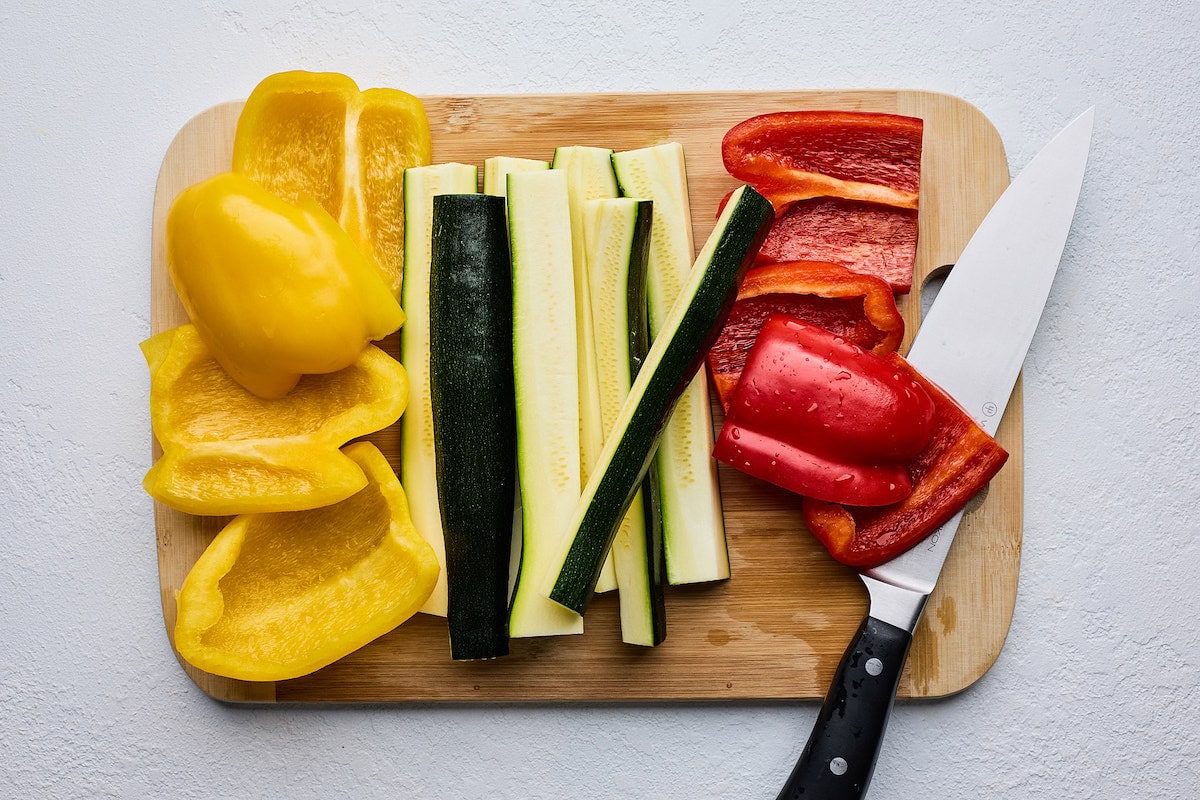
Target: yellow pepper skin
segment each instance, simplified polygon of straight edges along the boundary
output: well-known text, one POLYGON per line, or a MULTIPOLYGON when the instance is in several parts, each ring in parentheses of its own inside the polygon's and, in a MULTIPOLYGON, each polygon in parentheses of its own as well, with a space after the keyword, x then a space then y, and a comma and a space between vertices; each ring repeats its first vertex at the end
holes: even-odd
POLYGON ((150 408, 153 431, 164 452, 145 477, 144 487, 157 501, 190 514, 215 515, 310 509, 342 501, 368 484, 360 465, 337 449, 346 442, 394 423, 404 411, 409 393, 405 369, 376 346, 367 346, 352 365, 335 373, 305 376, 291 393, 277 401, 260 399, 237 384, 213 358, 193 325, 184 325, 157 335, 141 343, 151 374, 150 408))
POLYGON ((353 363, 366 344, 397 330, 405 319, 397 301, 370 262, 337 224, 315 201, 305 197, 295 206, 274 195, 244 175, 225 172, 187 188, 175 199, 167 219, 167 255, 169 272, 184 307, 218 362, 242 385, 261 398, 278 398, 290 391, 302 375, 335 372, 353 363))
POLYGON ((192 665, 213 674, 249 681, 283 680, 303 676, 329 664, 386 633, 416 613, 434 587, 440 570, 433 550, 414 530, 403 490, 383 455, 372 444, 361 442, 346 447, 344 453, 361 467, 369 481, 364 489, 338 504, 309 511, 238 516, 214 538, 187 576, 179 594, 174 643, 180 655, 192 665))
POLYGON ((431 164, 432 154, 429 123, 420 99, 396 89, 377 88, 360 92, 354 81, 343 74, 293 71, 268 76, 253 90, 239 117, 233 153, 233 169, 249 176, 291 203, 312 196, 347 231, 363 252, 371 256, 398 298, 403 272, 403 173, 406 168, 431 164))

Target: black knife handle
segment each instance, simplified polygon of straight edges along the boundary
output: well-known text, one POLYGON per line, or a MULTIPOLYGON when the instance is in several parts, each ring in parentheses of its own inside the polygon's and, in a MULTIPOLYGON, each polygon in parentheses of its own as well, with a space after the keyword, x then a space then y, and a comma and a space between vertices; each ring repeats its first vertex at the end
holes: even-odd
POLYGON ((851 800, 864 797, 871 778, 912 637, 908 631, 869 615, 861 625, 839 664, 807 744, 777 800, 851 800))

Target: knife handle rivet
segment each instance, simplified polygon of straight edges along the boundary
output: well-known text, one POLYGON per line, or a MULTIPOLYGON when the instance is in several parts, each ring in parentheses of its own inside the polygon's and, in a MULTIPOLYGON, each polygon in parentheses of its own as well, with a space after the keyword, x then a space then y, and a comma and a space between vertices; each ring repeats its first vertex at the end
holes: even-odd
POLYGON ((865 669, 868 674, 872 676, 877 676, 882 672, 883 666, 882 661, 877 658, 870 658, 865 664, 865 669))
POLYGON ((848 768, 847 762, 842 757, 834 757, 829 763, 829 768, 832 774, 839 776, 845 774, 848 768))

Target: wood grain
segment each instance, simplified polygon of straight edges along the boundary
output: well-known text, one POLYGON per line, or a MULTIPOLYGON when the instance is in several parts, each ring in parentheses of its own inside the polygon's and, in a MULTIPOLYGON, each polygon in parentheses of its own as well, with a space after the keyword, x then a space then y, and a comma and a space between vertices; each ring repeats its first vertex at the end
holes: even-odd
MULTIPOLYGON (((865 594, 852 572, 836 564, 803 529, 797 498, 723 467, 720 474, 733 577, 723 584, 673 588, 668 595, 668 641, 652 651, 621 645, 615 595, 601 596, 591 605, 583 636, 513 641, 513 656, 487 663, 451 663, 444 620, 420 615, 374 643, 311 676, 284 682, 256 684, 215 677, 180 662, 204 692, 226 701, 603 701, 819 698, 866 607, 865 594)), ((724 132, 748 116, 779 110, 820 108, 892 112, 925 119, 919 242, 914 288, 939 267, 953 263, 985 214, 1008 183, 1007 162, 998 133, 977 109, 952 96, 909 91, 558 95, 424 98, 433 134, 434 160, 480 164, 491 154, 548 159, 556 145, 577 144, 626 149, 677 140, 685 146, 695 241, 701 245, 712 228, 719 199, 736 185, 721 166, 719 147, 724 132)), ((997 436, 1012 457, 967 516, 916 635, 900 696, 936 697, 958 692, 978 679, 995 660, 1005 640, 1015 601, 1021 541, 1022 465, 1022 403, 1019 383, 997 436)), ((172 199, 187 185, 229 168, 239 103, 227 103, 204 112, 187 123, 167 150, 157 186, 153 213, 151 321, 154 334, 187 321, 165 271, 164 222, 172 199)), ((169 636, 175 625, 177 591, 192 564, 226 520, 188 516, 158 504, 155 515, 164 619, 169 636)), ((920 320, 916 288, 900 302, 908 327, 906 348, 920 320)), ((369 437, 398 466, 395 427, 369 437)), ((395 355, 395 337, 384 345, 395 355)))

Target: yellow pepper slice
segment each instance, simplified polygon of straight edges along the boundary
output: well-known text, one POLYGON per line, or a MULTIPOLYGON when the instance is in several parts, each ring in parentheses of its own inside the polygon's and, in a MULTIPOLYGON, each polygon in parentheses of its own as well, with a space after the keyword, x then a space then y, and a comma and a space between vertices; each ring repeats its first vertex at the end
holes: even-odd
POLYGON ((402 416, 407 400, 407 379, 404 367, 377 347, 367 346, 352 365, 335 373, 305 376, 291 393, 278 400, 263 400, 240 387, 215 361, 193 325, 185 325, 158 334, 141 344, 151 372, 151 418, 154 434, 165 452, 145 476, 144 489, 158 501, 189 514, 213 515, 309 509, 338 502, 361 490, 368 482, 360 466, 337 448, 351 439, 386 427, 402 416))
POLYGON ((417 612, 434 587, 440 570, 432 548, 417 534, 410 519, 404 491, 383 455, 372 444, 361 442, 345 447, 344 454, 359 465, 369 480, 365 488, 340 503, 311 511, 238 516, 214 538, 187 576, 178 597, 178 612, 174 635, 175 645, 182 658, 208 673, 249 681, 282 680, 302 676, 325 666, 385 634, 417 612))
POLYGON ((167 256, 170 275, 186 311, 217 360, 235 380, 262 398, 279 398, 291 390, 302 374, 334 372, 352 364, 368 341, 379 339, 399 328, 405 316, 378 273, 334 220, 310 198, 302 198, 297 206, 286 202, 243 175, 225 172, 187 188, 175 199, 167 218, 167 256))
POLYGON ((403 269, 403 218, 402 185, 404 168, 430 164, 432 155, 429 125, 421 100, 400 90, 378 88, 360 92, 353 80, 343 74, 290 71, 269 76, 256 87, 247 100, 238 122, 233 155, 233 170, 245 173, 278 195, 294 203, 304 196, 315 198, 347 231, 363 252, 371 255, 394 293, 399 298, 403 269))

